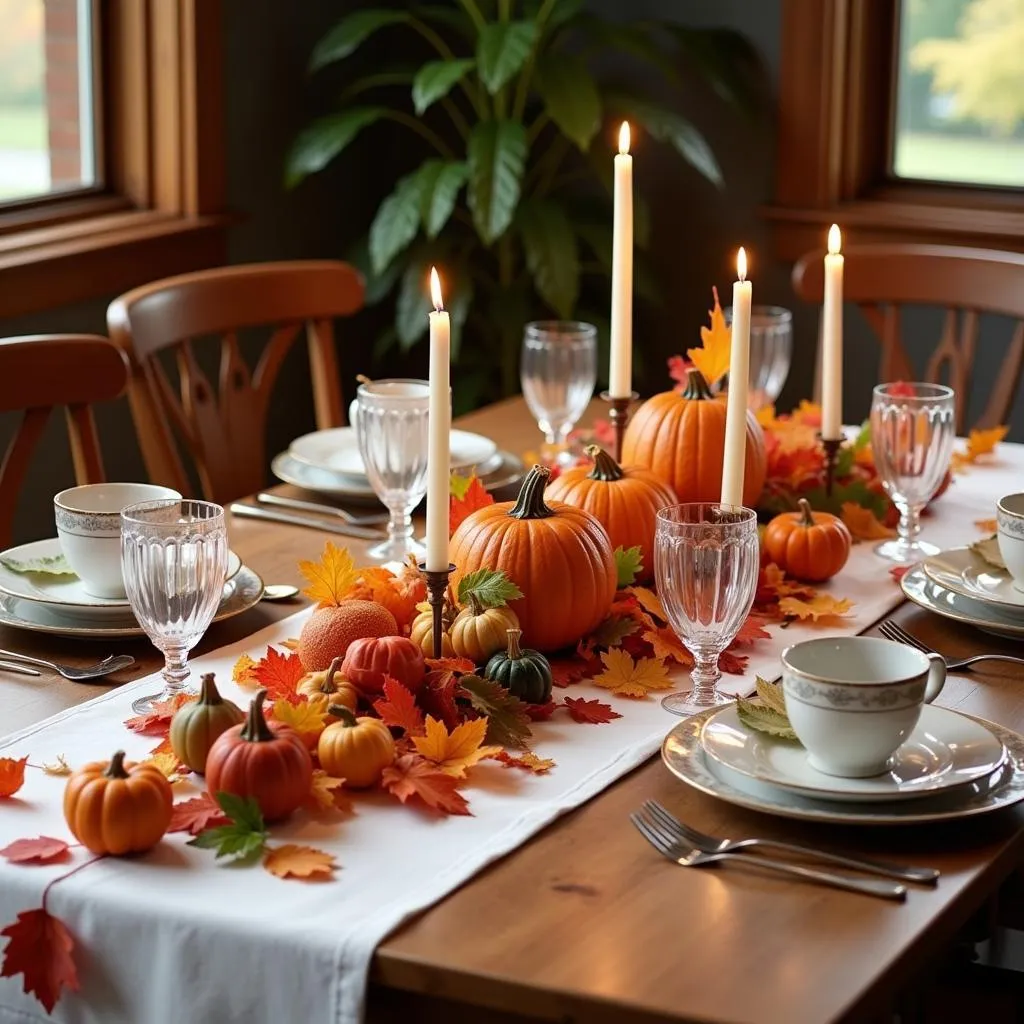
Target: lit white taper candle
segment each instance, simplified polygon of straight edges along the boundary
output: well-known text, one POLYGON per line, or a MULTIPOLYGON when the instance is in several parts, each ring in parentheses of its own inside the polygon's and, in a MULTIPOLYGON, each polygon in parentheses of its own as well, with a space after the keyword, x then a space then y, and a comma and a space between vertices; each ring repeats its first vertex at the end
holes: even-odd
POLYGON ((721 503, 739 506, 743 505, 743 489, 749 381, 749 345, 752 293, 752 284, 746 280, 747 265, 745 250, 741 247, 738 252, 737 261, 738 278, 733 287, 730 361, 728 379, 727 414, 721 497, 721 503))
POLYGON ((432 267, 430 276, 432 301, 435 308, 429 315, 429 340, 430 346, 429 369, 428 456, 426 554, 426 571, 447 571, 449 564, 450 427, 451 414, 450 391, 450 320, 448 312, 444 310, 439 279, 436 269, 432 267))
POLYGON ((822 416, 821 435, 824 440, 838 440, 842 437, 843 322, 843 290, 844 258, 841 252, 841 234, 838 225, 832 224, 828 236, 828 251, 824 258, 824 289, 822 319, 822 416))
POLYGON ((627 121, 622 123, 619 136, 619 151, 614 158, 614 195, 612 273, 611 288, 609 393, 614 398, 630 397, 632 391, 631 369, 632 363, 633 235, 633 160, 629 153, 630 131, 627 121))

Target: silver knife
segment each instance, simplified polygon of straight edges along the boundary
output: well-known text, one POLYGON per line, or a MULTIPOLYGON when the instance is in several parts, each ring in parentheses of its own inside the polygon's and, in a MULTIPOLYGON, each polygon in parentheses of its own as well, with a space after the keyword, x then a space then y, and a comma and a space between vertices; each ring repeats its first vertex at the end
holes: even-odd
POLYGON ((317 529, 322 531, 369 540, 380 540, 384 535, 381 531, 343 524, 337 522, 239 503, 234 503, 229 506, 231 513, 237 516, 317 529))
POLYGON ((17 664, 12 662, 0 661, 0 671, 4 671, 19 674, 30 676, 41 676, 40 672, 22 664, 17 664))
POLYGON ((262 504, 332 516, 341 519, 349 525, 358 526, 386 523, 390 516, 385 512, 356 515, 343 508, 273 494, 261 491, 257 496, 257 501, 262 504))

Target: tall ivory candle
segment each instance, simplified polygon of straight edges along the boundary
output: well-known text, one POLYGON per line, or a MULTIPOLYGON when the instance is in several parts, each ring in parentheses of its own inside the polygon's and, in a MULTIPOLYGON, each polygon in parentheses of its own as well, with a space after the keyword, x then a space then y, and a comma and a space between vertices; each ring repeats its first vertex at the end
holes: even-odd
POLYGON ((828 251, 824 258, 824 295, 822 321, 822 418, 821 436, 825 440, 838 440, 842 438, 843 317, 843 288, 844 258, 841 252, 841 234, 837 224, 832 224, 828 236, 828 251))
POLYGON ((739 506, 743 505, 743 490, 749 379, 749 342, 752 295, 752 285, 746 278, 746 254, 741 246, 737 258, 738 279, 733 287, 730 362, 728 380, 727 414, 721 497, 721 503, 739 506))
POLYGON ((628 122, 622 122, 619 138, 619 152, 614 158, 614 198, 611 300, 609 392, 611 397, 622 398, 631 396, 633 264, 633 202, 632 157, 629 153, 630 133, 628 122))
POLYGON ((431 571, 447 571, 449 564, 450 426, 451 415, 450 394, 450 320, 448 312, 444 310, 439 280, 436 269, 432 267, 430 276, 432 301, 435 308, 429 315, 429 340, 430 346, 429 369, 427 529, 426 570, 431 571))

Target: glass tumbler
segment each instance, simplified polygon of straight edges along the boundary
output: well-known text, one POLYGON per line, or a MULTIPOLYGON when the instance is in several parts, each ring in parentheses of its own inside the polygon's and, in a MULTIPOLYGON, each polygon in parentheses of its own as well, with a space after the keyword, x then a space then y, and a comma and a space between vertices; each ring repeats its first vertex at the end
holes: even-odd
POLYGON ((655 541, 655 571, 658 593, 672 629, 693 656, 695 664, 691 672, 692 690, 666 695, 661 705, 675 714, 688 716, 729 701, 717 688, 721 674, 718 664, 719 657, 732 641, 750 611, 756 591, 760 564, 756 513, 752 509, 714 503, 689 503, 663 508, 657 515, 655 541))
MULTIPOLYGON (((775 306, 754 305, 751 311, 750 338, 750 365, 748 403, 750 409, 755 412, 777 400, 787 379, 792 360, 792 313, 787 309, 775 306)), ((723 311, 728 325, 732 324, 732 308, 728 307, 723 311)))
POLYGON ((188 655, 207 630, 221 601, 228 564, 228 545, 224 509, 219 505, 205 501, 170 499, 132 505, 121 511, 121 561, 126 593, 133 613, 155 647, 164 654, 164 692, 137 699, 132 708, 139 714, 147 714, 155 704, 183 690, 189 678, 188 655))
POLYGON ((355 426, 360 451, 371 486, 390 514, 387 540, 366 552, 375 560, 404 562, 409 554, 423 559, 426 550, 413 537, 412 513, 422 500, 427 488, 429 384, 421 380, 392 379, 361 384, 357 390, 355 426))
POLYGON ((897 382, 874 387, 871 414, 871 442, 875 465, 885 490, 900 513, 897 538, 880 543, 875 550, 881 557, 903 564, 910 564, 939 552, 939 547, 919 540, 921 511, 938 490, 949 467, 955 435, 955 393, 951 388, 939 384, 897 382))

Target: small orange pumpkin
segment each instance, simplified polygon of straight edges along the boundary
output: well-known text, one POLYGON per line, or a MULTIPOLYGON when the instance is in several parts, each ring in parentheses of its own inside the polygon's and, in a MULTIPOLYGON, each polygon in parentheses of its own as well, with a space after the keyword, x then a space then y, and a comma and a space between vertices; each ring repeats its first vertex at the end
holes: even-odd
POLYGON ((366 788, 378 782, 384 769, 394 761, 396 754, 395 742, 388 728, 380 719, 367 717, 356 718, 349 709, 333 705, 329 712, 338 719, 326 728, 320 736, 317 753, 321 767, 331 776, 344 779, 347 786, 353 788, 366 788))
POLYGON ((613 550, 621 546, 625 551, 637 545, 642 549, 643 570, 636 582, 646 582, 653 578, 653 552, 657 513, 660 509, 677 503, 676 496, 669 486, 649 470, 635 466, 622 467, 599 446, 591 445, 585 450, 594 462, 592 469, 577 467, 563 473, 547 488, 547 497, 580 507, 593 514, 607 530, 613 550))
POLYGON ((827 512, 813 512, 808 501, 802 497, 799 501, 799 511, 779 514, 768 523, 764 536, 764 548, 769 558, 792 577, 809 582, 822 582, 836 575, 846 563, 851 549, 851 533, 841 519, 827 512))
POLYGON ((150 763, 135 764, 124 761, 124 751, 117 751, 109 762, 95 762, 87 764, 71 775, 65 789, 63 804, 64 815, 70 830, 77 840, 91 852, 99 855, 140 853, 154 847, 164 835, 171 819, 173 798, 170 784, 158 767, 150 763))
MULTIPOLYGON (((680 502, 716 502, 720 500, 724 457, 726 406, 725 396, 714 397, 703 377, 697 370, 691 370, 683 393, 669 392, 657 394, 639 406, 628 423, 623 440, 622 462, 629 465, 646 468, 672 488, 680 502)), ((753 413, 747 412, 743 497, 743 505, 755 508, 764 486, 767 466, 763 432, 753 413)))

